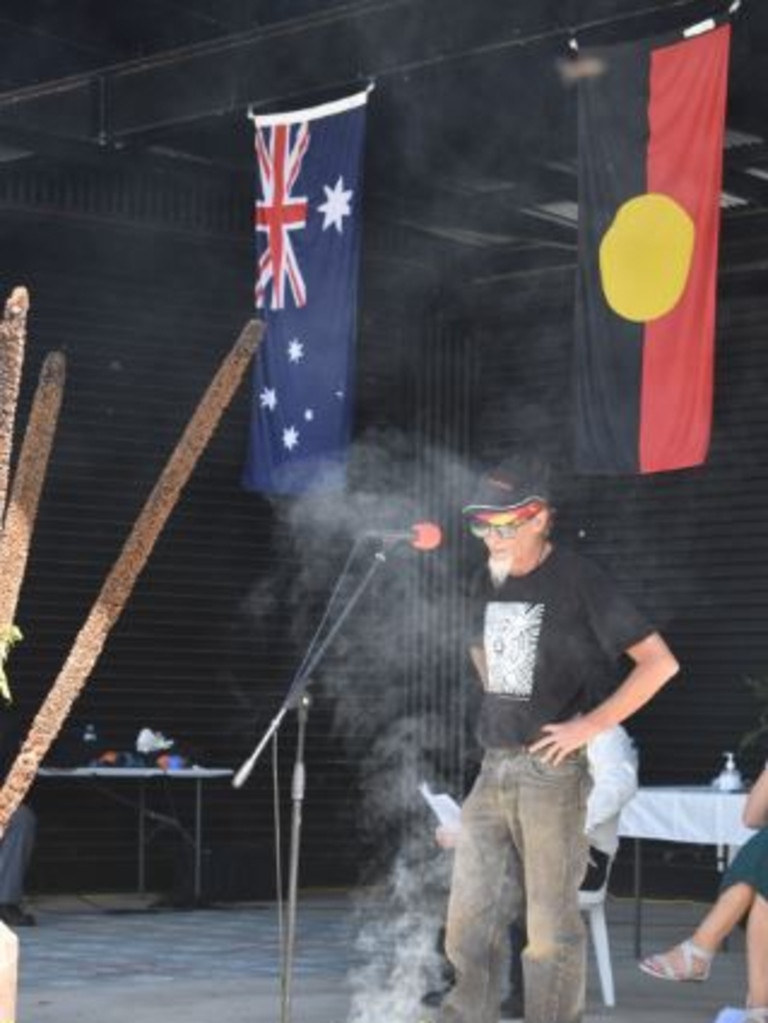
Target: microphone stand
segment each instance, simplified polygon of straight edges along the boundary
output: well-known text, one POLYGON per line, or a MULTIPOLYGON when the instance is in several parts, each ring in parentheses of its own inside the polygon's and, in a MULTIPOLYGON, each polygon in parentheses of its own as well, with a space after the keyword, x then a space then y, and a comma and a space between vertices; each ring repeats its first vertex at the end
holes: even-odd
POLYGON ((281 1020, 286 1022, 291 1020, 291 984, 293 969, 295 943, 298 876, 302 814, 306 777, 304 758, 304 750, 310 698, 306 692, 299 698, 297 710, 298 728, 297 745, 292 784, 292 814, 290 848, 288 891, 288 908, 282 964, 281 993, 281 1020))
POLYGON ((291 995, 294 955, 298 873, 303 804, 306 781, 304 758, 305 737, 310 700, 305 691, 311 680, 311 674, 320 662, 333 639, 368 587, 378 569, 386 562, 387 556, 383 548, 376 551, 365 573, 330 626, 323 632, 343 582, 347 577, 361 540, 353 548, 337 581, 322 618, 282 705, 254 750, 238 770, 232 781, 233 787, 240 788, 249 777, 269 740, 277 730, 289 709, 298 708, 298 736, 292 783, 292 820, 289 870, 287 924, 282 959, 281 998, 281 1023, 291 1023, 291 995))

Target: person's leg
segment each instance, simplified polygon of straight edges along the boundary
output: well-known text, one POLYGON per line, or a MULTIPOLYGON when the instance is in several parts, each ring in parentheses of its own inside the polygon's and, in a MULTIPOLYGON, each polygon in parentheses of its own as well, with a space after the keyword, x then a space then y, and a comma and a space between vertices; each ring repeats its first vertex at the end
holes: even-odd
POLYGON ((32 810, 23 804, 12 814, 0 844, 0 905, 17 905, 22 901, 25 872, 33 849, 36 829, 36 819, 32 810))
POLYGON ((494 1023, 498 1020, 501 972, 506 950, 506 925, 520 901, 516 861, 499 796, 499 776, 504 761, 494 756, 487 756, 480 775, 462 809, 462 827, 456 850, 447 921, 446 950, 456 974, 455 984, 444 1000, 438 1016, 441 1023, 494 1023))
POLYGON ((750 913, 747 925, 747 961, 748 983, 748 1006, 763 1009, 765 1021, 768 1023, 768 901, 762 895, 756 895, 750 913))
POLYGON ((643 972, 661 979, 676 981, 703 981, 708 978, 712 960, 721 944, 739 922, 749 911, 755 897, 755 889, 743 882, 738 882, 725 889, 705 916, 690 938, 666 951, 648 957, 639 965, 643 972))
POLYGON ((612 860, 612 856, 590 844, 587 868, 585 876, 581 883, 580 890, 586 892, 596 892, 601 890, 606 883, 612 860))
POLYGON ((509 927, 509 990, 500 1007, 500 1014, 502 1019, 521 1019, 524 1015, 524 985, 522 959, 522 954, 527 942, 527 935, 524 923, 515 920, 509 927))
POLYGON ((724 940, 749 911, 755 897, 755 891, 750 885, 740 882, 729 887, 722 892, 710 910, 705 916, 690 939, 699 947, 707 951, 716 952, 724 940))
POLYGON ((446 955, 445 943, 446 939, 446 929, 444 925, 439 928, 435 948, 440 961, 440 976, 438 985, 425 992, 421 1000, 423 1005, 430 1007, 436 1007, 441 1004, 449 990, 454 986, 455 976, 453 967, 446 955))
POLYGON ((583 1016, 585 995, 585 930, 578 902, 578 891, 585 872, 588 846, 584 833, 585 808, 589 785, 586 763, 575 759, 556 767, 545 764, 538 758, 529 756, 523 766, 525 776, 520 787, 520 834, 512 833, 523 858, 528 942, 523 955, 525 1014, 526 1023, 579 1023, 583 1016))

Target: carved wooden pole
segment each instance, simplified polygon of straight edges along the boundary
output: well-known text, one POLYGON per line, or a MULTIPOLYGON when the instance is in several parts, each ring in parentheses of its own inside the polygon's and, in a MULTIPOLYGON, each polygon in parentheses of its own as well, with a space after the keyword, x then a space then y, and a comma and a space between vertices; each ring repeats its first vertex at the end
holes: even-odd
POLYGON ((0 792, 0 829, 5 827, 10 816, 21 803, 33 780, 39 765, 66 719, 73 703, 85 685, 111 630, 127 601, 139 574, 197 461, 208 442, 223 412, 229 403, 264 332, 264 324, 258 321, 250 321, 223 362, 200 402, 136 521, 91 610, 88 615, 58 676, 32 723, 30 730, 0 792))
POLYGON ((8 927, 4 923, 0 923, 0 1021, 12 1023, 16 1020, 18 963, 19 944, 17 935, 8 927))
POLYGON ((11 492, 0 537, 0 693, 10 702, 11 696, 4 669, 9 650, 22 635, 15 621, 17 605, 26 567, 37 512, 61 405, 65 378, 65 361, 62 353, 49 353, 43 364, 13 479, 11 492))
POLYGON ((26 325, 29 302, 28 291, 23 287, 15 287, 6 303, 3 317, 0 323, 0 524, 3 519, 10 475, 10 469, 14 428, 19 390, 23 366, 26 338, 26 325))

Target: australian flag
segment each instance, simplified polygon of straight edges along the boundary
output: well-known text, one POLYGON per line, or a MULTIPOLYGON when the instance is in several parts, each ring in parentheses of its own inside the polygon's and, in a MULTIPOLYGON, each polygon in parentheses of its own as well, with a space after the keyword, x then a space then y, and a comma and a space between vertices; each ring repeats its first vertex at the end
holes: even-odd
POLYGON ((243 482, 246 489, 272 494, 289 494, 344 486, 353 407, 354 357, 360 238, 362 162, 367 91, 333 103, 293 113, 254 117, 258 184, 255 218, 257 264, 256 305, 266 321, 266 333, 254 367, 251 429, 243 482))

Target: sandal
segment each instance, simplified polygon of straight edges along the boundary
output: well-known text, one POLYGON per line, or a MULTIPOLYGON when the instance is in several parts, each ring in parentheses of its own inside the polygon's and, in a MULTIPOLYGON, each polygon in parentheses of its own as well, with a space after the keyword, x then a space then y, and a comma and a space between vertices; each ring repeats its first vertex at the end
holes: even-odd
MULTIPOLYGON (((661 979, 678 982, 702 982, 708 980, 714 953, 701 948, 688 939, 673 948, 668 952, 650 956, 639 963, 639 968, 648 975, 661 979)), ((757 1019, 749 1023, 768 1023, 768 1020, 757 1019)))

